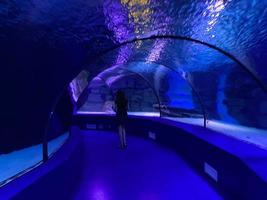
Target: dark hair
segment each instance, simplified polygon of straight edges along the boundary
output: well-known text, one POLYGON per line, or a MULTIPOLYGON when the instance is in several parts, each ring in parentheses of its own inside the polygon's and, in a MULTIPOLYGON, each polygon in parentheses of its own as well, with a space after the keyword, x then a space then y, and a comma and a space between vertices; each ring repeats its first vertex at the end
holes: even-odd
POLYGON ((127 111, 127 102, 128 102, 125 96, 125 94, 122 90, 118 90, 116 94, 116 97, 115 102, 119 110, 120 109, 126 109, 127 111))
POLYGON ((125 94, 122 90, 118 90, 116 94, 116 100, 125 100, 126 98, 125 99, 125 94))

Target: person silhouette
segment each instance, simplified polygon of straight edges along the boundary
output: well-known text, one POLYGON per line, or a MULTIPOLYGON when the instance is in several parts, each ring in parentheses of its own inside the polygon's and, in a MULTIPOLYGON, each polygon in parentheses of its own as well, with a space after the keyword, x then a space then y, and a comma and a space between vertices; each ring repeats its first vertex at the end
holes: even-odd
POLYGON ((127 118, 128 102, 127 98, 126 98, 124 93, 122 90, 118 90, 116 94, 115 105, 116 119, 118 126, 120 141, 120 145, 122 149, 126 147, 127 146, 126 142, 126 138, 125 123, 127 118))

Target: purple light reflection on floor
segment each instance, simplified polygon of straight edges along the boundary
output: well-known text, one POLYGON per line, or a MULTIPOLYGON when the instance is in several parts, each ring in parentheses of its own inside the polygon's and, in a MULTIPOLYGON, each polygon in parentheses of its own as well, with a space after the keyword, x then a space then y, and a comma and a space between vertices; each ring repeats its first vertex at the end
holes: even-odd
POLYGON ((83 174, 75 199, 80 200, 141 200, 183 199, 200 199, 211 200, 222 199, 210 185, 205 180, 189 167, 187 163, 180 158, 176 153, 157 144, 149 140, 138 138, 132 136, 128 137, 128 147, 125 151, 118 148, 118 139, 116 134, 107 132, 85 131, 82 133, 85 152, 85 160, 83 174))

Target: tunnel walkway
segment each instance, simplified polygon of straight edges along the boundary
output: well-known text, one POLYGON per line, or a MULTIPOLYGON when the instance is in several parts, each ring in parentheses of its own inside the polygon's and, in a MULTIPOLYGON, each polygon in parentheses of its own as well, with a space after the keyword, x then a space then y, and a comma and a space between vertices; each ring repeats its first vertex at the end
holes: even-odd
POLYGON ((82 179, 77 186, 74 199, 79 200, 141 200, 183 199, 192 199, 196 200, 200 199, 211 200, 222 199, 219 194, 176 153, 151 141, 132 136, 128 136, 128 147, 124 150, 119 149, 119 144, 117 136, 115 133, 99 131, 82 131, 83 143, 83 147, 85 151, 85 161, 82 173, 82 179))

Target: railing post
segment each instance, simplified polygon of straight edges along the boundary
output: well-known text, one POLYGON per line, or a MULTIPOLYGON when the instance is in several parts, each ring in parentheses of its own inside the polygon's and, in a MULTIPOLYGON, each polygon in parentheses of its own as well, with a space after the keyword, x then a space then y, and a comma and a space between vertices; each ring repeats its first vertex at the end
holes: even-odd
MULTIPOLYGON (((44 136, 43 139, 42 149, 43 155, 43 162, 46 162, 47 161, 49 156, 48 155, 48 146, 47 135, 50 123, 51 118, 53 114, 53 113, 52 111, 49 115, 49 116, 45 130, 44 136)), ((54 111, 54 108, 53 109, 54 111)))

